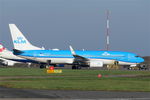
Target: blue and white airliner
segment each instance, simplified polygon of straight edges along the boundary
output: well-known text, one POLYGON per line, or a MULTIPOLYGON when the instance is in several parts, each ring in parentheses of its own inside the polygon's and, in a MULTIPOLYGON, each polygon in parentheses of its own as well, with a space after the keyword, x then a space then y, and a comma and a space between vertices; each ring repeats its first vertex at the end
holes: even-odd
POLYGON ((18 56, 23 58, 40 62, 50 64, 68 64, 73 66, 73 68, 78 68, 79 66, 98 67, 103 67, 103 65, 112 65, 110 64, 126 65, 135 66, 140 63, 144 62, 144 59, 133 53, 128 52, 114 51, 89 51, 83 50, 85 51, 79 50, 74 50, 71 45, 70 48, 70 50, 42 50, 37 47, 32 45, 25 37, 21 32, 16 26, 15 24, 9 24, 11 34, 14 46, 14 54, 18 56))

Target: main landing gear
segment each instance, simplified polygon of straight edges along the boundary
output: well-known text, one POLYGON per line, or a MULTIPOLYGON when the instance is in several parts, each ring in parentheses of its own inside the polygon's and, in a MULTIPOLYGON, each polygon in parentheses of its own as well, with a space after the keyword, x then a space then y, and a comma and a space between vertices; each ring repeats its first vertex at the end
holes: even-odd
POLYGON ((46 64, 41 64, 40 67, 41 69, 46 68, 46 64))
POLYGON ((51 65, 51 60, 48 60, 46 65, 44 62, 44 64, 40 64, 40 68, 43 69, 41 68, 46 68, 46 67, 51 65))
POLYGON ((73 65, 72 68, 73 69, 81 69, 81 66, 77 65, 73 65))

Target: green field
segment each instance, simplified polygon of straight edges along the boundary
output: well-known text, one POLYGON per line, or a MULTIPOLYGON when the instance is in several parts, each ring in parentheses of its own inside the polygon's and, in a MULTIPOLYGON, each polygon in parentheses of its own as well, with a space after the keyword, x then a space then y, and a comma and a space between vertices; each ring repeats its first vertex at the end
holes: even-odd
POLYGON ((79 70, 63 69, 63 73, 59 74, 48 74, 46 73, 46 69, 30 68, 0 68, 0 85, 6 87, 16 88, 35 89, 42 89, 61 90, 92 90, 99 91, 97 90, 117 91, 146 91, 150 92, 150 71, 134 71, 108 70, 110 71, 106 70, 79 70), (97 75, 100 74, 102 75, 102 78, 98 78, 97 75))

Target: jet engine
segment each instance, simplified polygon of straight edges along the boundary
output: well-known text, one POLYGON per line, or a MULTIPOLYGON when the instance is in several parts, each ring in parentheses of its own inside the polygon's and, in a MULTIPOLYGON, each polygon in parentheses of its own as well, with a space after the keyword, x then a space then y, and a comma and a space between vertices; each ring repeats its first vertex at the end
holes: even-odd
POLYGON ((97 61, 89 61, 89 67, 103 67, 103 62, 97 61))

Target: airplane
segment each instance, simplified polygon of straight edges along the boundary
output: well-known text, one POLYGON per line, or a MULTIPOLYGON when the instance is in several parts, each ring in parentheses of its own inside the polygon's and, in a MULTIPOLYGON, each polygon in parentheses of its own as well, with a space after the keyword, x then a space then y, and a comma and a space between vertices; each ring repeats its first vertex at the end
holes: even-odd
MULTIPOLYGON (((0 55, 1 63, 6 66, 12 66, 16 63, 28 63, 26 64, 31 65, 31 63, 35 63, 39 64, 39 62, 27 59, 22 58, 17 56, 13 54, 13 51, 11 51, 6 48, 0 43, 0 55)), ((46 67, 44 65, 46 64, 42 63, 41 62, 42 66, 40 67, 46 67)), ((42 47, 41 49, 43 49, 42 47)))
POLYGON ((29 42, 15 24, 9 24, 10 31, 14 46, 14 48, 13 50, 15 55, 16 55, 23 58, 32 60, 44 63, 47 63, 48 65, 55 64, 65 64, 72 65, 72 69, 79 69, 82 67, 103 67, 103 65, 117 64, 118 65, 126 65, 135 66, 138 64, 143 62, 144 60, 144 59, 133 53, 128 52, 114 51, 100 51, 76 50, 73 49, 71 45, 70 48, 69 46, 70 50, 40 50, 31 44, 29 42))
POLYGON ((14 66, 14 64, 19 63, 14 61, 13 61, 1 58, 0 59, 0 65, 7 66, 14 66))
MULTIPOLYGON (((4 53, 2 54, 3 51, 6 51, 6 48, 3 47, 2 44, 0 44, 0 64, 5 66, 13 66, 15 63, 19 63, 14 61, 3 58, 1 55, 3 55, 3 56, 5 55, 6 56, 8 52, 4 54, 4 53)), ((20 58, 16 56, 17 58, 20 58)), ((15 56, 15 55, 14 55, 15 56)))

